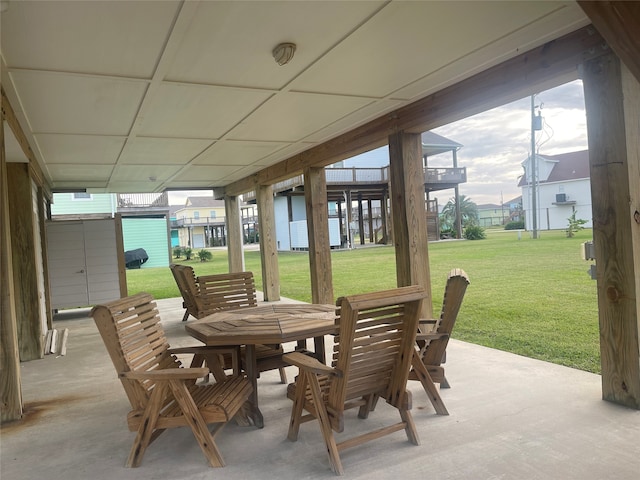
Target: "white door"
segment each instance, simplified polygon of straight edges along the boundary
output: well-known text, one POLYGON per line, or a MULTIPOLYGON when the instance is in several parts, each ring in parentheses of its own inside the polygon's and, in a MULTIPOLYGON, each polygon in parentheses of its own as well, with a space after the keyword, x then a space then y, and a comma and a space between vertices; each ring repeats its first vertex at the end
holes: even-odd
POLYGON ((57 309, 71 307, 88 306, 88 287, 86 277, 86 270, 84 246, 84 228, 82 220, 75 222, 51 222, 47 224, 48 259, 51 294, 52 308, 57 309))
POLYGON ((47 223, 48 258, 52 308, 57 309, 89 306, 120 298, 120 291, 115 221, 111 219, 99 220, 52 222, 47 223))

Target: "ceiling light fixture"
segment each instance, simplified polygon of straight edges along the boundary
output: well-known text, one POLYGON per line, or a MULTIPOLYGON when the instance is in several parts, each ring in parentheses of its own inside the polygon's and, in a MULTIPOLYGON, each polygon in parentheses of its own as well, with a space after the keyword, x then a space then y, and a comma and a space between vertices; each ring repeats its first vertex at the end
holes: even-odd
POLYGON ((277 63, 282 66, 290 62, 293 57, 296 50, 296 45, 293 43, 281 43, 274 48, 272 52, 274 58, 277 63))

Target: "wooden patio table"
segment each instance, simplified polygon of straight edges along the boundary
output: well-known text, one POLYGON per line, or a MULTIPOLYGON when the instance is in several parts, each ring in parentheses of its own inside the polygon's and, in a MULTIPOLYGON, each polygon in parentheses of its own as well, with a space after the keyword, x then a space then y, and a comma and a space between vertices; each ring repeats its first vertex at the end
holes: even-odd
POLYGON ((263 417, 258 407, 257 370, 255 349, 256 345, 277 344, 314 338, 314 354, 321 362, 325 362, 324 335, 335 333, 335 305, 327 304, 274 304, 226 311, 212 314, 185 326, 186 331, 192 336, 209 346, 245 346, 246 373, 253 386, 253 392, 250 399, 254 409, 249 415, 255 425, 261 428, 264 426, 263 417))

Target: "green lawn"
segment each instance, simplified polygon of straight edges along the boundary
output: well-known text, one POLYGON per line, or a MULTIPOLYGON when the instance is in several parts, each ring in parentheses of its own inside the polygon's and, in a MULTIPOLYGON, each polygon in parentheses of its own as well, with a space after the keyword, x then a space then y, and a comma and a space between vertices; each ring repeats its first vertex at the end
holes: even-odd
MULTIPOLYGON (((543 231, 539 239, 533 241, 525 231, 520 241, 515 231, 488 231, 488 239, 479 241, 439 242, 429 244, 429 252, 435 312, 439 312, 447 272, 454 267, 461 267, 468 273, 471 281, 453 334, 455 338, 596 373, 600 373, 600 364, 596 285, 587 273, 589 263, 580 258, 580 243, 591 239, 591 230, 584 230, 569 240, 561 231, 543 231)), ((352 294, 395 287, 395 262, 393 246, 332 252, 332 264, 335 295, 352 294)), ((307 253, 287 252, 278 254, 282 296, 304 301, 311 301, 307 253)), ((129 294, 147 290, 157 298, 180 296, 168 268, 143 269, 127 271, 129 294)), ((227 252, 215 250, 213 261, 202 263, 196 259, 189 262, 198 275, 227 272, 227 252)), ((257 285, 261 289, 260 253, 248 250, 245 254, 246 269, 254 272, 257 285)))

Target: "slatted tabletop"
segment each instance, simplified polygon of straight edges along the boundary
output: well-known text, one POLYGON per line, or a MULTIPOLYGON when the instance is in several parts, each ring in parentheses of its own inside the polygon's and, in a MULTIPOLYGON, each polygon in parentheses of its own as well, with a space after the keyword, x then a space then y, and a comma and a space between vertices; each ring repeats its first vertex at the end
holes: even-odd
POLYGON ((324 335, 336 333, 335 314, 336 306, 329 304, 272 304, 219 312, 190 323, 185 326, 187 333, 209 346, 245 345, 246 373, 254 388, 250 398, 252 409, 247 415, 257 427, 264 427, 263 417, 258 405, 258 392, 257 383, 258 371, 256 361, 256 345, 280 344, 292 341, 302 341, 314 337, 315 356, 324 363, 324 335))
POLYGON ((195 338, 210 346, 235 345, 276 344, 330 334, 335 331, 335 306, 330 304, 275 304, 215 313, 195 322, 188 323, 185 327, 188 333, 195 338))

